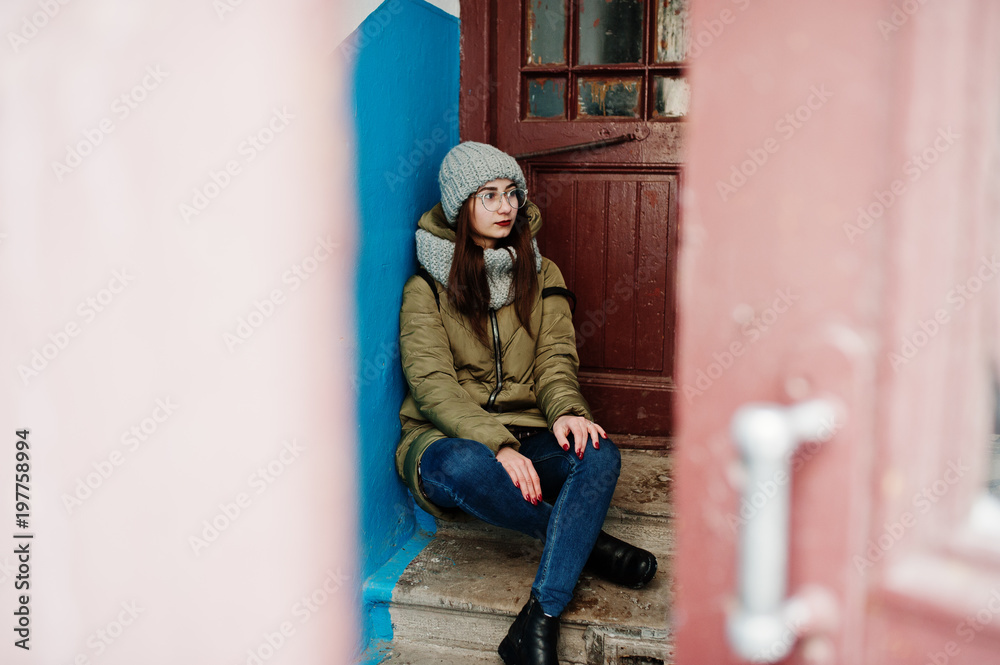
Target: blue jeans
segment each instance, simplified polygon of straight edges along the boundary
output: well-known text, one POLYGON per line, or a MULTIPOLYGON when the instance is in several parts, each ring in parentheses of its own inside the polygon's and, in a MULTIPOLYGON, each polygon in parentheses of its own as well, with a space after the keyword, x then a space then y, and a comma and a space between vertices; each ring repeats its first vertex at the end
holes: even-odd
POLYGON ((432 443, 421 457, 420 473, 423 489, 432 503, 449 508, 456 507, 490 524, 519 531, 542 540, 544 547, 532 590, 546 615, 559 616, 571 598, 574 587, 602 527, 620 473, 620 452, 609 439, 601 438, 597 450, 589 442, 582 460, 574 454, 573 437, 569 435, 570 451, 564 451, 551 432, 545 431, 523 440, 518 451, 531 460, 541 482, 543 501, 535 505, 525 500, 500 462, 486 445, 469 439, 445 438, 432 443))

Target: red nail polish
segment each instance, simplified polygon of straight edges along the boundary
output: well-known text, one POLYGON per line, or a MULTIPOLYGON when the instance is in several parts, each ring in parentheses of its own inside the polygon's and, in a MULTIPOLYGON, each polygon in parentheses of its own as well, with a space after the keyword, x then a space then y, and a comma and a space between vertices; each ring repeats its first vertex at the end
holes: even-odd
POLYGON ((566 445, 563 445, 563 449, 566 451, 570 450, 569 449, 569 445, 568 444, 564 444, 566 445))
POLYGON ((516 480, 515 483, 514 481, 515 487, 519 488, 520 487, 518 482, 516 480))
POLYGON ((597 449, 599 449, 599 445, 596 441, 594 444, 594 448, 597 449))

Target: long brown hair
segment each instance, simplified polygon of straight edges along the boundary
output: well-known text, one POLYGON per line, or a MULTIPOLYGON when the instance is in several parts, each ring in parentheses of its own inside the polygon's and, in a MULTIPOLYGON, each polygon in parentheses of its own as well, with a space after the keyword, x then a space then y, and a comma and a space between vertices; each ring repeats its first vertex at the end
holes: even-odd
MULTIPOLYGON (((489 310, 490 294, 485 268, 484 251, 474 240, 472 225, 473 210, 477 197, 472 196, 463 203, 457 215, 455 248, 447 292, 449 301, 456 310, 469 319, 473 331, 482 342, 488 345, 485 320, 489 310)), ((534 334, 530 326, 530 315, 538 288, 531 231, 525 208, 520 208, 516 216, 510 234, 496 243, 495 249, 513 249, 515 253, 512 284, 515 308, 519 321, 533 339, 534 334)))

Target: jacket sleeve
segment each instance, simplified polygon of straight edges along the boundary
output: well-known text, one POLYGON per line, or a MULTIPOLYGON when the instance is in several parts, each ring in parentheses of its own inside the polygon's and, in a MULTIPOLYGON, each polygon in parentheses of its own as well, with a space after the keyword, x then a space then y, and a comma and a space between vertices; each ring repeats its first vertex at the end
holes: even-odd
MULTIPOLYGON (((568 301, 564 296, 554 295, 542 299, 542 318, 535 351, 534 376, 536 397, 539 408, 544 413, 550 429, 561 415, 577 415, 592 419, 589 407, 581 393, 577 374, 579 366, 572 315, 568 301)), ((547 259, 543 259, 543 288, 553 286, 565 288, 565 282, 557 266, 547 259)))
POLYGON ((445 436, 470 439, 484 443, 495 453, 505 444, 519 449, 519 443, 501 423, 477 403, 458 381, 451 346, 433 295, 427 283, 416 275, 405 284, 400 318, 400 350, 403 369, 410 391, 422 414, 445 436))

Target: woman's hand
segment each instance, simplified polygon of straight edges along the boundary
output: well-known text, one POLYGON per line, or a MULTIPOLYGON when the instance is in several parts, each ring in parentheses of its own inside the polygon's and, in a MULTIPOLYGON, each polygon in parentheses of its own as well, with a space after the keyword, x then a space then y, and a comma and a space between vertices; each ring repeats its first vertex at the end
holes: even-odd
POLYGON ((497 452, 496 457, 506 470, 515 486, 519 488, 525 500, 537 505, 542 499, 542 495, 539 478, 530 459, 524 456, 509 446, 504 446, 497 452))
POLYGON ((586 448, 586 443, 589 435, 596 450, 599 448, 599 436, 607 437, 604 429, 599 425, 583 417, 568 414, 559 417, 554 424, 552 430, 563 450, 569 450, 568 434, 572 432, 574 439, 574 450, 578 458, 582 459, 586 448))

